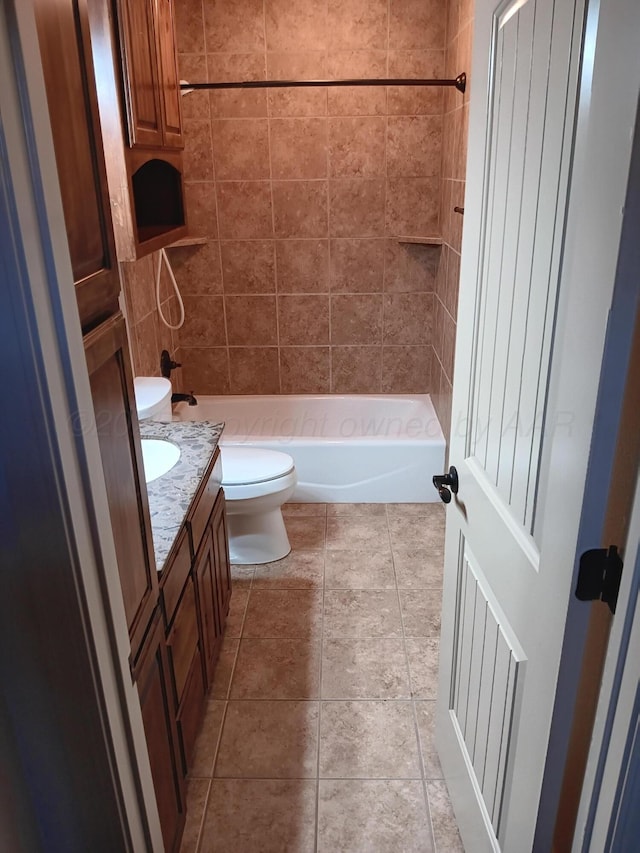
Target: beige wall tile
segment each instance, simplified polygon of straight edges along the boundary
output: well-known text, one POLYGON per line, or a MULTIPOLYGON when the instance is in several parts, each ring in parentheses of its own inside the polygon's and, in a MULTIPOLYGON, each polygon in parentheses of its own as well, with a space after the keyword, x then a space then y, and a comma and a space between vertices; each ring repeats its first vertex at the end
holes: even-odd
POLYGON ((394 49, 445 48, 446 25, 442 11, 442 5, 439 0, 390 0, 389 41, 389 48, 394 49))
POLYGON ((388 236, 439 236, 440 177, 430 178, 388 178, 387 183, 386 206, 386 231, 388 236))
POLYGON ((175 5, 177 48, 180 53, 204 53, 205 47, 204 26, 202 12, 202 0, 183 0, 175 5))
POLYGON ((442 122, 441 116, 417 116, 397 117, 393 116, 388 118, 387 143, 387 172, 388 176, 421 177, 439 176, 441 171, 442 122))
POLYGON ((226 182, 217 184, 217 197, 220 222, 220 236, 224 239, 252 239, 273 237, 273 224, 271 200, 271 186, 269 181, 263 182, 226 182))
POLYGON ((185 147, 184 152, 184 170, 183 174, 186 181, 212 181, 214 177, 211 135, 211 125, 209 119, 191 119, 185 118, 183 123, 185 147))
POLYGON ((329 343, 329 296, 299 295, 286 295, 278 297, 278 307, 279 341, 281 345, 316 345, 329 343))
MULTIPOLYGON (((264 53, 219 53, 207 55, 208 79, 213 82, 259 80, 267 78, 264 53)), ((211 114, 219 118, 234 118, 267 117, 267 95, 265 90, 216 90, 210 92, 211 114)))
POLYGON ((267 51, 304 50, 324 50, 327 46, 327 6, 322 3, 310 3, 305 0, 270 0, 265 9, 266 17, 267 51))
POLYGON ((375 237, 384 235, 384 212, 385 192, 384 179, 336 179, 329 182, 330 209, 330 234, 334 237, 375 237))
POLYGON ((342 115, 353 116, 364 115, 385 116, 387 111, 387 87, 337 87, 328 89, 328 115, 342 115))
POLYGON ((226 338, 223 302, 222 297, 217 295, 185 294, 183 296, 185 312, 185 322, 180 331, 180 341, 182 346, 201 347, 210 347, 225 346, 227 342, 226 338))
POLYGON ((387 0, 328 0, 328 30, 330 34, 332 49, 351 48, 364 49, 369 48, 386 49, 388 24, 387 17, 387 0))
POLYGON ((194 236, 200 236, 218 239, 218 228, 215 191, 215 184, 211 182, 203 182, 199 183, 184 183, 185 204, 188 224, 190 233, 194 236))
POLYGON ((342 347, 334 346, 331 351, 332 365, 332 393, 381 393, 381 346, 369 346, 365 347, 351 346, 342 347))
MULTIPOLYGON (((208 78, 206 55, 202 54, 178 54, 178 62, 180 79, 192 82, 206 82, 208 78)), ((181 102, 183 118, 205 119, 210 117, 210 106, 209 91, 195 91, 181 97, 181 102)))
POLYGON ((280 389, 279 380, 278 348, 274 347, 267 348, 255 347, 231 347, 229 351, 230 377, 230 394, 278 394, 280 389))
POLYGON ((386 242, 386 253, 384 269, 384 291, 389 292, 429 292, 434 290, 437 269, 442 248, 408 244, 402 244, 392 238, 386 242))
POLYGON ((415 344, 428 345, 432 343, 433 309, 433 293, 393 293, 384 295, 384 319, 383 342, 388 345, 394 344, 399 345, 415 344))
POLYGON ((327 56, 327 75, 330 79, 373 78, 380 78, 386 76, 387 60, 387 50, 337 50, 333 44, 327 56))
POLYGON ((206 348, 193 347, 181 349, 182 367, 182 376, 181 387, 175 390, 182 390, 199 395, 223 395, 229 393, 229 376, 228 353, 226 347, 206 348))
POLYGON ((225 296, 225 305, 228 340, 230 346, 264 346, 277 344, 276 300, 274 296, 225 296))
POLYGON ((373 293, 381 291, 383 286, 385 241, 380 239, 332 239, 331 244, 331 291, 337 293, 373 293))
POLYGON ((336 345, 377 344, 381 343, 383 296, 375 295, 337 295, 331 297, 331 342, 336 345))
POLYGON ((213 121, 213 145, 216 179, 220 181, 233 180, 257 180, 270 178, 269 153, 269 134, 267 121, 263 119, 229 119, 213 121))
POLYGON ((265 42, 263 0, 233 0, 233 2, 216 2, 216 0, 203 0, 207 52, 224 51, 234 52, 245 51, 253 51, 258 52, 264 50, 265 42))
POLYGON ((414 393, 428 393, 431 388, 432 346, 384 346, 382 353, 382 392, 395 394, 414 393))
MULTIPOLYGON (((401 78, 434 78, 443 77, 445 68, 444 50, 390 50, 388 61, 389 76, 401 78)), ((388 115, 414 115, 421 114, 442 115, 444 94, 441 88, 407 87, 389 87, 388 96, 388 115)))
MULTIPOLYGON (((267 70, 269 79, 284 80, 298 80, 321 79, 326 78, 326 51, 294 51, 285 53, 281 52, 267 53, 267 70)), ((320 116, 327 114, 327 89, 323 87, 302 89, 289 88, 268 90, 269 114, 274 117, 287 117, 320 116)))
POLYGON ((326 394, 330 392, 330 366, 331 352, 329 347, 280 347, 281 394, 326 394))
POLYGON ((327 237, 327 198, 326 181, 293 181, 279 182, 273 181, 274 220, 276 237, 282 238, 295 237, 327 237))
POLYGON ((217 241, 212 241, 205 244, 168 249, 167 253, 178 285, 182 293, 198 293, 209 294, 222 292, 222 277, 220 261, 220 249, 217 241))
POLYGON ((304 89, 287 88, 279 89, 273 89, 268 92, 269 115, 273 117, 288 117, 327 116, 327 88, 323 87, 304 89))
POLYGON ((276 240, 277 276, 277 289, 279 293, 302 293, 329 292, 329 240, 318 239, 306 240, 276 240))
POLYGON ((134 330, 138 360, 138 375, 149 376, 157 376, 160 372, 160 350, 158 347, 156 333, 158 324, 154 313, 148 315, 135 326, 134 330))
POLYGON ((225 293, 252 294, 267 294, 275 292, 275 249, 273 240, 255 240, 251 241, 223 241, 221 245, 222 273, 225 293))
POLYGON ((273 179, 308 179, 321 178, 327 176, 327 121, 321 118, 284 118, 271 120, 270 125, 271 164, 273 179))
POLYGON ((386 120, 382 117, 345 117, 329 119, 329 153, 330 173, 333 178, 377 177, 385 175, 385 132, 386 120))

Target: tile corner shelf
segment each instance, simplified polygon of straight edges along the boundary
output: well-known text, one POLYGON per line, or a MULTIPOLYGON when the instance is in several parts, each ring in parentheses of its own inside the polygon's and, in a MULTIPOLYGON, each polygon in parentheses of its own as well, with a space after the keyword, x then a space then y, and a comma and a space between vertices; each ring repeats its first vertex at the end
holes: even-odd
POLYGON ((398 243, 405 244, 432 246, 441 246, 443 243, 443 238, 439 236, 428 237, 400 236, 395 237, 398 243))
POLYGON ((203 245, 208 242, 208 237, 193 237, 187 236, 170 243, 166 248, 175 248, 192 246, 203 245))

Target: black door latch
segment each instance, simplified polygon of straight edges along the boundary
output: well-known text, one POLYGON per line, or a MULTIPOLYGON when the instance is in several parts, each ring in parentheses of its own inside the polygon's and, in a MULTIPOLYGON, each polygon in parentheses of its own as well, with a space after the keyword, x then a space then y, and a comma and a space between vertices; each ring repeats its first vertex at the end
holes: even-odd
POLYGON ((432 479, 434 487, 436 488, 442 501, 448 504, 451 500, 451 494, 457 494, 459 485, 457 471, 455 467, 451 466, 448 473, 443 475, 434 475, 432 479))
POLYGON ((575 595, 581 601, 601 600, 608 605, 612 613, 615 613, 622 573, 623 563, 616 546, 611 546, 607 549, 592 549, 584 552, 580 557, 578 578, 575 595))

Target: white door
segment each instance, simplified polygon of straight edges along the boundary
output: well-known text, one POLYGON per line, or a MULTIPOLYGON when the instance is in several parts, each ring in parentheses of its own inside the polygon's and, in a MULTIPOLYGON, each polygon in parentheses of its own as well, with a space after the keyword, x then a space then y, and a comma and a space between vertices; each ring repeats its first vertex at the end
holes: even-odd
POLYGON ((640 644, 640 484, 639 480, 624 554, 625 564, 619 599, 609 645, 593 741, 573 849, 577 853, 601 853, 605 851, 633 851, 640 846, 640 815, 638 811, 638 798, 640 791, 640 658, 638 651, 640 644))
POLYGON ((638 23, 636 0, 606 0, 590 3, 587 16, 583 0, 477 0, 466 198, 450 456, 459 473, 459 494, 448 507, 437 733, 437 743, 463 840, 469 853, 532 850, 570 588, 608 312, 612 296, 640 72, 637 49, 629 49, 629 27, 638 23))

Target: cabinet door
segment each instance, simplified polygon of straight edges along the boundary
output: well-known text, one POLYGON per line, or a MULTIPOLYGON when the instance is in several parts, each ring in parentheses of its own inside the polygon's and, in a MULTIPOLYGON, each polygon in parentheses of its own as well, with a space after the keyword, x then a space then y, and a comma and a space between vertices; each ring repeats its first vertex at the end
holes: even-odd
POLYGON ((231 591, 230 561, 229 556, 228 537, 226 523, 224 494, 221 488, 210 521, 214 551, 217 598, 218 623, 223 634, 230 603, 231 591))
POLYGON ((212 683, 214 670, 222 639, 222 626, 219 621, 214 544, 211 529, 208 528, 203 537, 199 552, 196 558, 195 574, 197 585, 200 620, 201 642, 204 670, 207 686, 212 683))
POLYGON ((179 83, 175 29, 174 0, 157 0, 157 44, 159 64, 160 92, 163 121, 163 143, 165 148, 183 148, 181 102, 179 83))
POLYGON ((162 117, 154 9, 156 0, 118 0, 118 16, 120 24, 123 54, 124 84, 130 146, 163 147, 162 117))
POLYGON ((169 669, 163 629, 160 615, 157 610, 134 674, 140 699, 142 715, 165 849, 170 852, 176 848, 181 834, 185 816, 184 783, 170 683, 169 669))
POLYGON ((74 280, 82 327, 85 332, 118 310, 119 283, 101 133, 97 110, 96 89, 87 16, 86 0, 36 0, 34 5, 60 188, 74 280))
MULTIPOLYGON (((131 643, 132 659, 136 658, 158 598, 158 583, 153 548, 146 486, 139 480, 143 467, 125 325, 121 314, 117 314, 88 335, 84 340, 99 442, 124 603, 131 643)), ((78 427, 83 428, 81 418, 78 427)))

